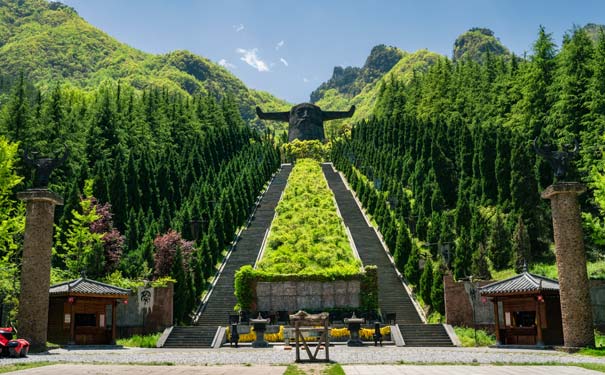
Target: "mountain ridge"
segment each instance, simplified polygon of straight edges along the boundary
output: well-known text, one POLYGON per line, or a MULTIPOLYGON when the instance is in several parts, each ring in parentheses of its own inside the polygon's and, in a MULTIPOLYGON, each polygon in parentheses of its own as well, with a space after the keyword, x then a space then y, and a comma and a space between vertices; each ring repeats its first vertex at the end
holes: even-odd
POLYGON ((58 81, 68 82, 83 89, 91 89, 107 79, 118 80, 129 84, 137 89, 158 88, 187 95, 213 95, 217 97, 231 95, 236 97, 242 117, 260 127, 264 125, 254 116, 254 106, 260 104, 268 110, 288 108, 288 103, 266 92, 251 89, 226 69, 208 59, 185 50, 178 50, 163 54, 153 54, 144 52, 119 41, 85 21, 73 8, 58 2, 47 2, 43 0, 22 0, 16 1, 0 0, 0 71, 7 75, 16 76, 24 71, 29 79, 42 89, 47 88, 58 81))

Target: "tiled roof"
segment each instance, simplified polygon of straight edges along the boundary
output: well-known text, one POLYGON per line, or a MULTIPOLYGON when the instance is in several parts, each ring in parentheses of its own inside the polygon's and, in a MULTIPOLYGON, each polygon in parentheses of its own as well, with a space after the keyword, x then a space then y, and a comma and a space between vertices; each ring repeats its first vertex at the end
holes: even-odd
POLYGON ((49 291, 50 295, 56 295, 63 294, 67 295, 71 293, 99 295, 122 295, 126 296, 130 294, 130 290, 121 288, 85 278, 80 278, 78 279, 61 283, 50 286, 49 291))
POLYGON ((492 283, 480 288, 480 294, 483 295, 511 294, 512 293, 528 293, 544 291, 559 291, 559 286, 558 281, 541 276, 524 272, 520 274, 508 279, 492 283))

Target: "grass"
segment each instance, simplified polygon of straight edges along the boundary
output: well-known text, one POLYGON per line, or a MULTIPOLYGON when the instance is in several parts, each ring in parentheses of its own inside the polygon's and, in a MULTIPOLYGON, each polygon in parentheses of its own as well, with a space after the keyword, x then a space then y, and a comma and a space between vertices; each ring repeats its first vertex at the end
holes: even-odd
POLYGON ((577 353, 585 355, 596 357, 605 357, 605 335, 595 330, 595 348, 586 348, 582 349, 577 353))
MULTIPOLYGON (((550 278, 557 279, 558 275, 556 264, 537 263, 530 265, 530 272, 550 278)), ((605 261, 587 262, 587 269, 589 278, 596 279, 605 279, 605 261)), ((498 271, 492 271, 492 279, 497 280, 501 280, 515 276, 517 274, 512 267, 511 268, 498 271)))
POLYGON ((257 268, 266 273, 282 275, 359 275, 361 263, 354 257, 342 220, 338 215, 332 193, 324 177, 319 163, 310 159, 299 159, 291 173, 282 199, 276 208, 277 216, 273 222, 265 251, 257 268))
POLYGON ((0 366, 0 373, 5 373, 23 370, 51 365, 56 363, 46 362, 32 362, 28 363, 20 363, 8 364, 0 366))
POLYGON ((156 348, 157 341, 158 341, 162 333, 154 333, 156 334, 144 335, 135 335, 129 338, 118 339, 116 342, 117 345, 121 345, 127 347, 153 348, 156 348))
POLYGON ((283 375, 308 375, 312 374, 331 375, 345 375, 345 372, 339 364, 323 365, 317 364, 313 364, 306 366, 300 367, 296 365, 293 364, 289 365, 283 375), (321 372, 316 372, 319 370, 321 372))
POLYGON ((486 346, 495 345, 495 336, 490 334, 484 330, 476 329, 476 335, 477 340, 475 343, 475 332, 473 328, 459 327, 454 327, 455 332, 459 339, 463 347, 486 346))

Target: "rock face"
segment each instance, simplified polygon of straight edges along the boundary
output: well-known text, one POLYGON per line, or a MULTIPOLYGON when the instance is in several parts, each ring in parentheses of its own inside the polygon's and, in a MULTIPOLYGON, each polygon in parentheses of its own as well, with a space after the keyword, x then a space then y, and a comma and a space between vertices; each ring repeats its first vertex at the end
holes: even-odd
POLYGON ((59 196, 46 189, 33 189, 18 194, 18 198, 26 202, 26 222, 22 260, 21 285, 18 316, 19 330, 20 336, 28 340, 33 350, 40 350, 45 348, 47 339, 51 258, 51 251, 53 236, 54 210, 56 205, 62 205, 63 201, 59 196))
POLYGON ((331 89, 335 89, 340 93, 351 97, 359 94, 366 85, 378 79, 390 70, 404 56, 404 52, 397 48, 381 44, 373 47, 370 54, 366 60, 363 67, 347 67, 345 68, 338 66, 334 68, 333 75, 329 80, 321 84, 316 90, 312 92, 310 98, 312 103, 315 103, 323 98, 325 92, 331 89))
POLYGON ((564 343, 565 347, 579 347, 594 346, 594 332, 589 284, 588 279, 579 205, 577 197, 585 191, 586 187, 580 183, 568 182, 560 182, 549 186, 542 194, 542 198, 551 200, 556 260, 558 272, 564 343))

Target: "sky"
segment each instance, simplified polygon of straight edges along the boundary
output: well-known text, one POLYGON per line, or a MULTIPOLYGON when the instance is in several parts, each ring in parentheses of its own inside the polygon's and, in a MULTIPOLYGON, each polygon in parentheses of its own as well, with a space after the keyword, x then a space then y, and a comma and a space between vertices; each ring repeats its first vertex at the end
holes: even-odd
POLYGON ((308 101, 310 93, 331 77, 334 66, 362 66, 372 47, 378 44, 392 45, 411 52, 424 48, 451 57, 454 39, 472 26, 491 28, 504 45, 517 54, 529 52, 538 32, 539 25, 544 25, 559 45, 564 34, 576 25, 582 26, 589 22, 605 24, 605 1, 595 0, 549 0, 430 0, 416 1, 394 0, 169 0, 61 0, 72 7, 89 22, 124 43, 149 53, 165 53, 183 48, 224 66, 251 88, 263 90, 292 103, 308 101))

